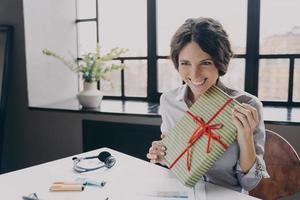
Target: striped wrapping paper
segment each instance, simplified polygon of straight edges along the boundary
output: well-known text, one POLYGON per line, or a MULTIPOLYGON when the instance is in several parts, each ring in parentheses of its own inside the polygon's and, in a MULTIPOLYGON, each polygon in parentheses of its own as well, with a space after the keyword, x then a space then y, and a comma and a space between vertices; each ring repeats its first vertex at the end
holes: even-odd
MULTIPOLYGON (((187 153, 184 154, 174 165, 171 169, 180 181, 186 186, 193 187, 215 162, 227 150, 215 140, 211 139, 210 150, 209 154, 207 151, 208 135, 203 135, 191 146, 190 153, 190 170, 187 169, 187 153)), ((188 142, 191 136, 199 126, 187 112, 184 116, 166 136, 161 142, 166 146, 167 150, 165 158, 166 163, 169 168, 176 158, 185 150, 188 145, 188 142)), ((220 89, 214 86, 212 86, 209 90, 198 99, 192 106, 189 111, 194 115, 200 117, 207 123, 212 117, 231 97, 220 89)), ((220 136, 220 140, 228 146, 236 140, 236 129, 231 118, 231 110, 234 105, 240 105, 237 101, 233 100, 218 114, 216 118, 209 123, 211 125, 218 123, 223 125, 222 129, 212 130, 212 134, 220 136)))

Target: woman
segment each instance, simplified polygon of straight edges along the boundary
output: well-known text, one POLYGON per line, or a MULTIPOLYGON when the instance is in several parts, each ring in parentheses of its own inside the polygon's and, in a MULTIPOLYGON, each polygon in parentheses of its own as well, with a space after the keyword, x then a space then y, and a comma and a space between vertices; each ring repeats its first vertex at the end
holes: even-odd
MULTIPOLYGON (((216 85, 229 95, 233 97, 242 104, 243 108, 234 107, 232 111, 232 121, 237 129, 237 141, 228 147, 226 151, 205 174, 204 179, 210 182, 217 184, 239 191, 249 191, 255 187, 262 178, 268 177, 263 158, 265 138, 265 131, 262 113, 262 103, 254 96, 245 92, 231 89, 222 84, 219 77, 225 74, 231 57, 233 55, 227 34, 220 23, 213 19, 209 18, 199 18, 195 19, 188 19, 177 31, 173 37, 171 43, 171 58, 176 68, 185 84, 173 90, 163 93, 160 100, 160 110, 162 118, 161 130, 162 132, 162 137, 169 132, 182 117, 192 104, 213 85, 216 85)), ((166 154, 166 148, 158 141, 154 141, 151 146, 147 155, 152 163, 157 163, 164 164, 164 157, 166 154)))

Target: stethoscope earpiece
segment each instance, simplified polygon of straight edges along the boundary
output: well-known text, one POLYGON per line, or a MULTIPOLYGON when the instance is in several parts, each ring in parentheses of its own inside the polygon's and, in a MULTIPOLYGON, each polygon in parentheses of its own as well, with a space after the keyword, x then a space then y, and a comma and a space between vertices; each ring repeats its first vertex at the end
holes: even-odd
POLYGON ((109 152, 105 151, 98 153, 98 156, 85 157, 79 158, 81 157, 73 157, 72 159, 74 163, 73 169, 77 172, 81 173, 85 172, 94 171, 94 170, 102 168, 102 167, 111 168, 115 165, 116 161, 116 160, 109 152), (79 163, 83 160, 92 159, 94 159, 97 158, 105 165, 101 165, 93 168, 87 168, 80 166, 79 167, 79 163))

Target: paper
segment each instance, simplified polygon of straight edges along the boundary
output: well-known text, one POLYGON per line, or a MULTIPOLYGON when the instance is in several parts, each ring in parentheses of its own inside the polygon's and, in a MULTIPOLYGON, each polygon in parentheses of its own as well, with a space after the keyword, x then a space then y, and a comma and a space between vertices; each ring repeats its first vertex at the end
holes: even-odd
POLYGON ((157 185, 157 187, 153 188, 152 187, 153 191, 147 191, 142 196, 140 193, 141 199, 152 200, 156 199, 159 200, 206 200, 205 182, 204 181, 200 181, 192 188, 188 188, 190 187, 183 186, 177 182, 165 180, 157 185), (168 182, 169 184, 167 185, 162 182, 168 182))
POLYGON ((200 181, 194 186, 194 190, 195 200, 206 200, 206 196, 205 183, 204 181, 200 181))
POLYGON ((147 199, 152 200, 150 199, 176 200, 182 199, 183 200, 195 200, 194 190, 181 184, 177 179, 173 178, 163 178, 159 179, 156 179, 151 181, 149 180, 145 180, 140 183, 147 186, 147 187, 140 188, 139 192, 138 190, 138 195, 142 197, 141 199, 147 199))

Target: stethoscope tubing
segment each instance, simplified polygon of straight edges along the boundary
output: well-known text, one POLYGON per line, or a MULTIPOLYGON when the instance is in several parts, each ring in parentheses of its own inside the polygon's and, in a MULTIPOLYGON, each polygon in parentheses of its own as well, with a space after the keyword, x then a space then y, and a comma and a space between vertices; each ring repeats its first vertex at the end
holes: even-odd
POLYGON ((98 158, 100 157, 98 156, 82 157, 83 158, 74 157, 72 158, 73 162, 73 168, 76 172, 81 173, 83 173, 93 171, 99 169, 103 167, 111 168, 116 163, 116 159, 109 154, 109 156, 104 160, 104 164, 93 168, 87 168, 79 166, 78 164, 83 160, 98 158))

